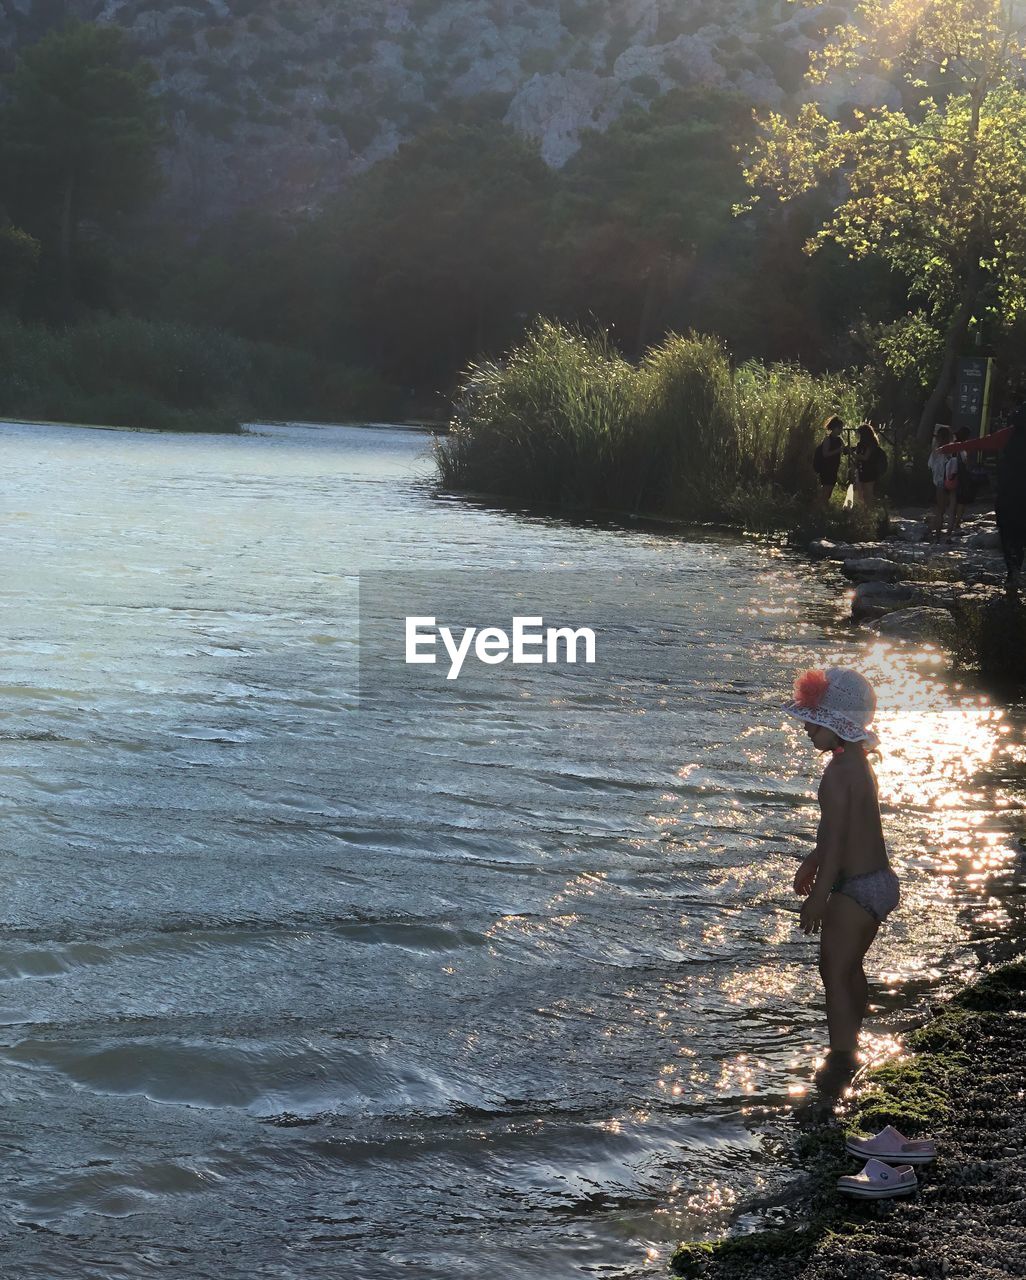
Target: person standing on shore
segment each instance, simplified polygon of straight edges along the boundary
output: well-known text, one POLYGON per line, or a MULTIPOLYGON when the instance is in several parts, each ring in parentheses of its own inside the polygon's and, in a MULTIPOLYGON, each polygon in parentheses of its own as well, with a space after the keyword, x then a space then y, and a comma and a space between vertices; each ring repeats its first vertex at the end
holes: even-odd
POLYGON ((869 422, 860 424, 854 454, 856 466, 856 487, 858 498, 864 506, 871 506, 874 499, 874 488, 876 483, 883 478, 887 467, 887 455, 881 445, 873 426, 869 422))
POLYGON ((949 480, 957 475, 957 466, 954 461, 945 455, 944 449, 951 441, 951 429, 946 425, 938 424, 935 429, 932 448, 927 460, 934 488, 934 507, 927 517, 926 526, 926 540, 940 541, 942 527, 949 500, 949 480))
POLYGON ((825 992, 830 1052, 818 1082, 825 1093, 843 1086, 854 1072, 858 1038, 868 1003, 868 984, 862 962, 881 924, 900 902, 899 884, 888 858, 882 827, 877 784, 867 753, 876 749, 879 741, 870 729, 877 703, 871 683, 857 671, 838 667, 804 672, 795 682, 793 700, 784 710, 801 721, 815 749, 830 755, 817 792, 821 811, 815 849, 800 865, 794 879, 794 890, 806 899, 799 916, 805 934, 820 932, 820 970, 825 992))
POLYGON ((1009 414, 1008 425, 985 437, 943 445, 934 451, 946 456, 959 452, 999 453, 996 490, 995 513, 1007 575, 1004 587, 1010 598, 1017 599, 1026 551, 1026 399, 1009 414))
MULTIPOLYGON (((951 543, 955 534, 959 532, 966 507, 971 504, 975 497, 975 483, 970 469, 968 455, 964 448, 960 447, 954 451, 957 465, 955 488, 949 490, 948 503, 948 531, 946 542, 951 543)), ((970 431, 963 427, 956 432, 954 444, 961 446, 970 439, 970 431)))
POLYGON ((841 459, 844 452, 843 423, 839 416, 833 415, 824 422, 823 429, 826 434, 817 447, 813 456, 813 468, 818 476, 819 486, 816 501, 816 507, 828 506, 837 480, 841 459))

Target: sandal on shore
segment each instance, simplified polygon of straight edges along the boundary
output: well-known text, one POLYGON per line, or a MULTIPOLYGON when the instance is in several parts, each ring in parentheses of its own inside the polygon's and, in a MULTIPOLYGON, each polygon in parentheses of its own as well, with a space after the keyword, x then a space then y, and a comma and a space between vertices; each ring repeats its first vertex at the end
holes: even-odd
POLYGON ((918 1181, 914 1170, 909 1164, 893 1167, 876 1159, 869 1159, 861 1173, 839 1177, 837 1185, 838 1190, 845 1194, 861 1199, 878 1199, 891 1198, 912 1193, 918 1188, 918 1181))
POLYGON ((921 1165, 929 1163, 937 1157, 936 1144, 931 1140, 909 1141, 893 1126, 888 1126, 872 1137, 849 1137, 845 1144, 847 1152, 863 1159, 871 1159, 888 1164, 921 1165))

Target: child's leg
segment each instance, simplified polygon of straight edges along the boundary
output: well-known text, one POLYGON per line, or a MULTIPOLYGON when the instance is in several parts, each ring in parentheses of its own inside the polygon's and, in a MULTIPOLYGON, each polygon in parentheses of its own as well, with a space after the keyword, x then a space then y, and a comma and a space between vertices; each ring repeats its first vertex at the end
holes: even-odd
POLYGON ((832 893, 828 900, 822 924, 820 951, 820 971, 825 989, 827 1018, 831 1051, 854 1054, 867 1005, 868 986, 862 962, 879 929, 877 921, 851 898, 842 893, 832 893))

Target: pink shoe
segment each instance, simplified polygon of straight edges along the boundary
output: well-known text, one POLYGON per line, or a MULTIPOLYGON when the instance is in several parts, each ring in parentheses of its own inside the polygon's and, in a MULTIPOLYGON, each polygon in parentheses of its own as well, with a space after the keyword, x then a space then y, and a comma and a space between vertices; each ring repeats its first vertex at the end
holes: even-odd
POLYGON ((911 1165, 893 1167, 875 1159, 870 1159, 859 1174, 842 1176, 837 1181, 838 1190, 854 1197, 868 1199, 884 1199, 910 1194, 917 1189, 919 1183, 911 1165))
POLYGON ((864 1159, 871 1159, 890 1164, 919 1165, 927 1164, 936 1158, 936 1144, 931 1140, 909 1141, 895 1128, 888 1126, 875 1135, 867 1138, 849 1137, 846 1142, 846 1150, 851 1154, 864 1159))

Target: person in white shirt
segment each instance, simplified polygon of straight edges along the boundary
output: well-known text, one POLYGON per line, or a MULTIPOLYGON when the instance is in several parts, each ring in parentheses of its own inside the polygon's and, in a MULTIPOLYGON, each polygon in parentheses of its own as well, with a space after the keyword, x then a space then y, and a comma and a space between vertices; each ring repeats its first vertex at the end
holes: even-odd
POLYGON ((951 442, 951 429, 946 425, 937 425, 934 432, 932 449, 927 460, 934 486, 935 498, 934 507, 927 517, 926 528, 926 540, 940 541, 942 527, 949 500, 949 490, 953 478, 957 484, 957 460, 947 456, 940 450, 951 442))

